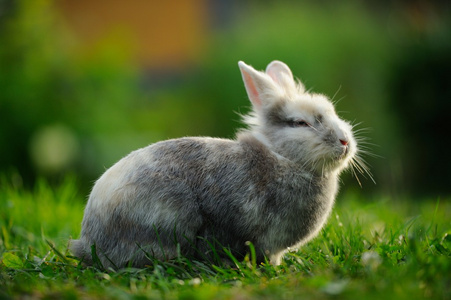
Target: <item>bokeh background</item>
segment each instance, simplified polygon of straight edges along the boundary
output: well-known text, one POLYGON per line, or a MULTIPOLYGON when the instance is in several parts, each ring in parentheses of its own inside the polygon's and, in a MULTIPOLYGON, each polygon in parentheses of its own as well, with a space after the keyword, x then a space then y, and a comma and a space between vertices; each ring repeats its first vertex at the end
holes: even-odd
POLYGON ((231 1, 223 0, 161 1, 139 0, 0 0, 0 172, 19 185, 31 185, 39 176, 55 182, 73 173, 86 193, 103 171, 129 152, 159 140, 191 135, 233 138, 236 129, 242 127, 238 113, 247 113, 249 106, 237 64, 240 59, 261 70, 274 58, 286 62, 295 74, 312 91, 326 94, 338 101, 337 108, 343 118, 359 124, 371 150, 377 157, 367 156, 376 183, 362 177, 362 189, 349 172, 343 176, 344 190, 365 196, 384 195, 395 199, 413 195, 412 199, 446 197, 451 194, 450 120, 451 104, 451 18, 450 1, 332 1, 231 1))

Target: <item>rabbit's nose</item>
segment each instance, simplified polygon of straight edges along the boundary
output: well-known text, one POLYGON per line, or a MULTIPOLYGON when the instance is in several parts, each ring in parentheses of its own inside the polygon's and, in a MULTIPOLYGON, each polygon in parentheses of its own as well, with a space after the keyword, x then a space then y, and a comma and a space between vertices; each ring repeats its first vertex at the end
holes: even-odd
POLYGON ((348 145, 348 141, 340 139, 339 138, 340 143, 344 146, 347 146, 348 145))

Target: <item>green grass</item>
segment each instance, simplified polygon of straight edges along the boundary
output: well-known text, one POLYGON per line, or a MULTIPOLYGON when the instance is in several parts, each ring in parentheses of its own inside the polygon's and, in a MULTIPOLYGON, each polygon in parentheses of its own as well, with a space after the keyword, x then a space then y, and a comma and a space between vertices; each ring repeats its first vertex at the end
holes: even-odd
POLYGON ((274 268, 268 265, 255 266, 251 255, 231 269, 195 261, 190 261, 181 257, 168 262, 156 262, 146 269, 125 269, 117 271, 107 271, 80 266, 67 250, 68 238, 78 236, 82 217, 85 197, 78 192, 76 182, 69 179, 54 189, 41 180, 31 191, 15 186, 6 180, 1 181, 0 197, 0 299, 29 297, 34 298, 76 299, 83 298, 139 299, 150 298, 210 299, 214 298, 235 299, 259 298, 264 299, 421 299, 451 299, 451 204, 449 199, 433 199, 419 202, 388 199, 366 200, 354 195, 341 195, 327 225, 318 237, 298 251, 287 254, 282 265, 274 268))

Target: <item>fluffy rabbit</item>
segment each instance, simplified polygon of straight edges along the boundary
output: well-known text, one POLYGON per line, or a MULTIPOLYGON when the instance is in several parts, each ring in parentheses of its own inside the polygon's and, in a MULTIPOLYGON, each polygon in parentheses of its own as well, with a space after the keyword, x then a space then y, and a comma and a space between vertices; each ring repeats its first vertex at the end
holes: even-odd
POLYGON ((306 92, 303 85, 295 81, 289 67, 280 61, 272 61, 263 73, 240 61, 239 65, 246 90, 254 110, 243 119, 249 128, 239 131, 235 140, 204 137, 191 137, 162 141, 133 152, 115 164, 101 176, 94 186, 85 210, 80 239, 72 241, 71 248, 74 254, 88 264, 92 263, 91 246, 95 244, 100 261, 107 267, 142 266, 150 263, 147 254, 162 260, 176 257, 178 253, 190 257, 211 257, 211 245, 222 245, 238 258, 243 258, 248 250, 247 241, 253 242, 258 262, 263 262, 266 256, 273 265, 281 264, 281 257, 288 247, 299 247, 317 235, 329 216, 337 192, 338 174, 351 163, 357 150, 351 125, 338 117, 331 102, 325 96, 306 92))

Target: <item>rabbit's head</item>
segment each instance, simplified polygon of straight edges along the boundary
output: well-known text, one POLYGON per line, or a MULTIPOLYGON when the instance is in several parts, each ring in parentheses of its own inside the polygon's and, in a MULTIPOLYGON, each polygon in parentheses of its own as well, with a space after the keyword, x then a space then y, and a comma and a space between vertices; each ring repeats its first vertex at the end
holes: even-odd
POLYGON ((257 138, 278 154, 290 160, 295 161, 316 174, 339 171, 346 168, 356 153, 356 142, 352 133, 352 126, 338 117, 330 100, 324 95, 307 93, 301 82, 295 82, 291 71, 285 63, 278 61, 273 61, 267 67, 266 72, 260 72, 240 61, 239 64, 246 90, 254 110, 243 119, 257 138))

